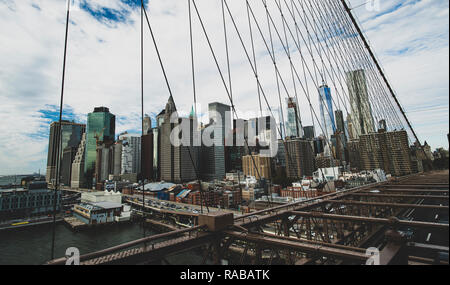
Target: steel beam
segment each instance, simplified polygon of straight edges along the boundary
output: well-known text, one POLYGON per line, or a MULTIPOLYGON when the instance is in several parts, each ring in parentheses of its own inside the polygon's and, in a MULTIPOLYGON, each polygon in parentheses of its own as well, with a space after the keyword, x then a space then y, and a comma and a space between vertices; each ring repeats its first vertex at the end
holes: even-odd
POLYGON ((401 208, 422 209, 426 209, 440 211, 449 211, 449 206, 430 205, 414 204, 389 203, 379 202, 368 202, 349 200, 331 200, 326 202, 326 203, 343 205, 354 205, 367 206, 384 207, 401 208))
MULTIPOLYGON (((196 226, 196 227, 174 231, 157 235, 155 235, 133 241, 109 248, 95 252, 80 256, 80 262, 92 259, 110 254, 135 246, 142 244, 149 243, 156 240, 161 239, 166 239, 190 232, 203 230, 205 226, 196 226)), ((46 263, 48 265, 64 265, 66 261, 65 257, 53 260, 46 263)))
MULTIPOLYGON (((410 189, 404 188, 406 189, 400 188, 399 189, 393 188, 382 188, 378 189, 375 189, 381 192, 398 192, 417 193, 424 193, 422 192, 437 194, 448 194, 449 192, 449 190, 444 190, 426 189, 410 189)), ((365 191, 364 191, 360 193, 369 193, 365 191)), ((369 190, 372 191, 374 190, 369 190)))
POLYGON ((444 230, 449 230, 449 224, 432 223, 428 222, 410 221, 400 220, 396 218, 385 219, 383 218, 366 217, 328 214, 317 212, 301 212, 293 211, 290 215, 298 215, 304 217, 309 217, 334 220, 345 221, 360 222, 382 224, 386 225, 399 226, 406 226, 416 228, 424 228, 444 230))
POLYGON ((249 241, 267 245, 268 246, 278 248, 289 249, 307 253, 318 254, 325 256, 336 257, 348 260, 354 260, 360 262, 365 262, 368 258, 365 254, 358 251, 353 251, 344 249, 340 249, 321 245, 315 245, 303 242, 284 240, 249 233, 247 234, 243 234, 240 232, 229 231, 225 231, 224 233, 237 239, 249 241))
POLYGON ((445 200, 449 200, 449 196, 428 195, 413 195, 393 194, 385 194, 367 193, 353 193, 350 195, 355 196, 375 197, 390 198, 402 198, 407 199, 411 198, 424 199, 445 200))

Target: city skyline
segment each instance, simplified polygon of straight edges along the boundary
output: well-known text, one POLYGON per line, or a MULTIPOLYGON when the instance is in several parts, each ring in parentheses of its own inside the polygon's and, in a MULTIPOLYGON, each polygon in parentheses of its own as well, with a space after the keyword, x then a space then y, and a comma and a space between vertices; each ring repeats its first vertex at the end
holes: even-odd
MULTIPOLYGON (((26 1, 0 1, 1 26, 10 28, 23 38, 20 42, 6 28, 0 34, 10 40, 8 45, 1 47, 2 61, 10 70, 1 70, 0 96, 4 104, 0 107, 2 124, 1 130, 13 139, 0 139, 0 160, 5 162, 0 171, 1 175, 45 171, 50 123, 57 120, 58 102, 61 67, 64 3, 49 1, 39 5, 26 1), (33 24, 43 20, 46 27, 53 26, 39 40, 28 35, 40 25, 26 28, 17 24, 17 19, 12 20, 18 11, 23 12, 19 17, 28 17, 33 24), (17 48, 18 43, 25 46, 32 44, 37 47, 32 51, 17 48), (15 111, 22 116, 22 120, 10 121, 15 111), (21 61, 13 61, 12 51, 22 57, 21 61), (8 78, 2 74, 11 74, 8 78)), ((448 148, 448 102, 445 98, 448 94, 448 73, 448 27, 438 22, 448 18, 448 4, 437 1, 418 1, 414 3, 398 4, 388 1, 382 3, 380 12, 367 11, 363 8, 356 10, 358 17, 385 69, 422 142, 427 141, 433 148, 442 147, 448 148), (398 33, 398 28, 407 27, 411 31, 398 37, 392 37, 392 43, 383 41, 387 34, 398 33), (426 11, 418 12, 426 2, 429 6, 426 11), (375 26, 381 19, 384 23, 383 27, 375 26), (411 29, 411 24, 418 25, 419 29, 411 29)), ((122 56, 124 51, 128 54, 137 53, 139 36, 138 11, 120 1, 110 1, 109 8, 122 13, 122 17, 109 18, 94 11, 101 11, 101 6, 94 5, 89 9, 74 12, 69 35, 69 49, 66 99, 63 118, 86 124, 87 114, 96 106, 106 105, 117 118, 116 134, 126 131, 139 133, 141 121, 139 107, 139 56, 122 56), (116 41, 122 36, 131 42, 136 41, 136 47, 126 47, 116 41), (92 66, 108 67, 105 74, 92 66), (97 50, 95 57, 87 53, 87 50, 97 50), (114 64, 108 63, 112 58, 117 58, 114 64)), ((153 119, 164 107, 168 96, 158 69, 148 67, 155 60, 149 37, 146 37, 146 74, 150 76, 145 85, 145 110, 153 119)), ((176 64, 168 64, 169 79, 174 86, 174 97, 180 109, 190 113, 192 103, 188 68, 175 69, 176 64)), ((218 78, 208 58, 198 64, 199 71, 204 77, 203 84, 199 83, 202 104, 217 101, 228 105, 225 93, 212 85, 217 85, 218 78)), ((239 61, 232 63, 232 74, 235 81, 236 96, 244 110, 251 109, 257 90, 248 82, 248 66, 239 61), (242 72, 247 74, 240 79, 242 72)), ((175 27, 184 23, 186 16, 184 6, 180 4, 155 2, 151 15, 155 24, 155 31, 165 47, 174 35, 165 35, 158 26, 169 10, 174 13, 170 19, 175 27)), ((171 51, 164 51, 163 57, 170 62, 178 62, 187 68, 187 59, 181 59, 184 53, 170 58, 171 51)), ((264 64, 259 67, 262 73, 273 73, 273 67, 264 64)), ((214 8, 213 4, 201 3, 203 13, 214 8)), ((236 46, 231 51, 241 55, 242 51, 236 46)), ((206 47, 198 46, 198 54, 206 47)), ((303 121, 304 125, 311 125, 311 121, 303 121)), ((306 108, 299 113, 309 113, 306 108)), ((274 86, 267 86, 270 92, 274 86)), ((263 50, 259 42, 258 50, 263 50)), ((219 27, 212 26, 211 31, 219 27)), ((188 50, 188 44, 182 51, 188 50)), ((217 44, 221 39, 214 39, 217 44)), ((184 40, 185 34, 179 40, 184 40)))

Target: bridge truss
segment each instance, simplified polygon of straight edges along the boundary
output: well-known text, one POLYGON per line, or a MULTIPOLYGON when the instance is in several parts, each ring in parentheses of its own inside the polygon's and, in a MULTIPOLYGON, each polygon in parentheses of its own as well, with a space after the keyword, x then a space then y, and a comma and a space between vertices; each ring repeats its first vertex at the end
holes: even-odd
MULTIPOLYGON (((448 199, 449 185, 448 172, 436 172, 408 177, 392 182, 375 184, 332 194, 292 204, 271 208, 235 218, 234 223, 219 231, 212 231, 205 225, 201 225, 145 238, 86 255, 81 257, 81 264, 88 265, 111 264, 156 264, 168 256, 201 247, 204 254, 203 262, 210 262, 220 265, 224 259, 230 264, 250 264, 259 265, 282 264, 296 265, 313 264, 364 264, 368 261, 367 248, 378 249, 380 264, 448 264, 448 236, 449 232, 448 217, 448 199)), ((62 258, 47 262, 52 265, 64 264, 67 259, 62 258)))

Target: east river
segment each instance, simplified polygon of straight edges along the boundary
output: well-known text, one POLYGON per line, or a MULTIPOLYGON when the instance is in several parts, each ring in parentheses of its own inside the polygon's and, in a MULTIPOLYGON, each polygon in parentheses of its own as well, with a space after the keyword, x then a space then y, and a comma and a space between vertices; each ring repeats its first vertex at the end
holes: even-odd
MULTIPOLYGON (((0 231, 0 265, 36 265, 43 264, 51 259, 52 224, 48 224, 9 230, 0 231)), ((73 232, 63 224, 59 222, 56 226, 55 258, 64 257, 68 247, 75 247, 79 249, 81 255, 107 248, 138 239, 143 238, 143 228, 138 224, 130 224, 114 225, 91 229, 78 232, 73 232)), ((166 259, 170 264, 179 265, 201 264, 202 258, 194 253, 183 253, 166 259)), ((158 234, 146 228, 146 236, 158 234)))

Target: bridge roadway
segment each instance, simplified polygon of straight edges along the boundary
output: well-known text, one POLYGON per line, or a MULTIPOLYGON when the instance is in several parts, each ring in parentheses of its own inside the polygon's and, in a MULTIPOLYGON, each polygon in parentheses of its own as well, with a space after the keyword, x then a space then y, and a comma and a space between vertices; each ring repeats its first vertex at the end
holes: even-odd
MULTIPOLYGON (((270 251, 272 256, 282 258, 289 264, 364 264, 367 259, 365 248, 376 246, 381 250, 382 264, 430 264, 436 261, 437 254, 443 252, 448 254, 448 196, 449 182, 448 171, 407 176, 394 181, 378 183, 334 193, 304 201, 263 210, 234 218, 234 224, 219 232, 208 231, 207 226, 198 226, 141 239, 89 254, 81 256, 81 264, 143 264, 161 259, 168 255, 208 245, 213 261, 218 264, 231 245, 240 244, 245 247, 241 262, 248 259, 248 251, 254 251, 252 264, 262 264, 262 252, 270 251), (404 237, 405 226, 408 230, 413 229, 420 242, 407 242, 404 237), (424 236, 438 244, 420 243, 424 236), (267 227, 276 230, 271 234, 266 232, 267 227), (407 195, 412 189, 417 195, 407 195), (363 194, 384 194, 382 195, 358 195, 363 194), (417 218, 426 219, 421 221, 417 218)), ((66 258, 60 258, 46 263, 52 265, 65 264, 66 258)), ((448 264, 448 260, 439 262, 448 264)))

